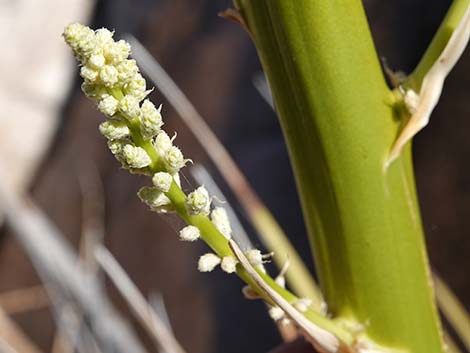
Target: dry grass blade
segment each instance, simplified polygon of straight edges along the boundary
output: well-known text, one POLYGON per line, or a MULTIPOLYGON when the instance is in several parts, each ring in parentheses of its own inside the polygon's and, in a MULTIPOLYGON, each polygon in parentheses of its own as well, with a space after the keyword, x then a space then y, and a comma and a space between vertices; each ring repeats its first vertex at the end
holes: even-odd
POLYGON ((12 230, 18 241, 29 256, 33 264, 44 283, 54 291, 65 302, 70 302, 79 307, 83 313, 99 345, 104 352, 123 352, 144 353, 145 349, 124 321, 114 309, 106 297, 96 277, 86 272, 78 260, 77 255, 58 230, 36 206, 29 199, 27 203, 19 199, 0 183, 0 207, 4 212, 7 224, 12 230))
POLYGON ((47 292, 43 286, 33 286, 35 287, 23 288, 14 290, 6 292, 0 294, 0 307, 9 315, 30 311, 41 309, 48 306, 50 303, 49 298, 47 292))
POLYGON ((0 352, 11 353, 9 352, 28 353, 41 353, 41 351, 24 333, 10 318, 0 307, 0 352))
POLYGON ((470 319, 469 314, 464 307, 443 280, 435 273, 433 273, 434 284, 437 302, 440 309, 445 317, 458 335, 460 339, 464 344, 467 350, 470 350, 470 319))
POLYGON ((156 313, 129 278, 126 273, 107 249, 99 245, 95 250, 95 254, 97 261, 113 282, 132 310, 143 326, 151 336, 161 352, 168 353, 185 353, 184 350, 165 324, 156 313))

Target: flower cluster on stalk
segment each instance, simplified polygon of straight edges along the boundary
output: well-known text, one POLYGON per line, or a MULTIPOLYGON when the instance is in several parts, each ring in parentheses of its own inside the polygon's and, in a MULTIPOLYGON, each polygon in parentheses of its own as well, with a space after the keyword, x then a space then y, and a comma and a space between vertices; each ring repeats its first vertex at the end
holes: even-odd
MULTIPOLYGON (((146 81, 139 71, 136 61, 129 58, 131 51, 130 44, 123 40, 114 41, 113 37, 114 33, 104 28, 95 31, 79 23, 75 23, 66 27, 63 36, 66 42, 70 46, 81 65, 80 74, 84 81, 81 87, 86 96, 95 101, 99 110, 107 117, 106 121, 100 124, 99 131, 108 141, 109 149, 122 166, 132 172, 151 176, 153 185, 141 188, 138 193, 139 198, 154 211, 161 213, 174 212, 175 208, 168 196, 173 183, 180 187, 179 171, 189 160, 185 159, 180 149, 173 145, 173 139, 162 129, 163 123, 160 105, 158 109, 147 97, 151 90, 147 89, 146 81)), ((212 207, 211 203, 212 199, 203 185, 186 196, 185 206, 187 214, 208 216, 219 232, 229 240, 232 232, 226 210, 221 207, 212 207)), ((203 272, 208 272, 220 265, 223 271, 230 273, 236 272, 238 261, 232 256, 220 257, 212 252, 199 257, 198 269, 203 272)), ((188 225, 179 231, 179 238, 184 241, 195 241, 201 237, 201 230, 193 225, 188 225)), ((247 255, 253 262, 254 266, 262 267, 262 259, 259 250, 248 250, 247 255)))

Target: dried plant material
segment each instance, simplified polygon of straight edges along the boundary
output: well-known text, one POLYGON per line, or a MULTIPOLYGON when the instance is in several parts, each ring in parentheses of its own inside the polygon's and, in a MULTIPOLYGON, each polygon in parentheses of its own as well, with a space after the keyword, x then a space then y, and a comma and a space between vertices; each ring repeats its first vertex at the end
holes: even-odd
MULTIPOLYGON (((386 164, 387 168, 400 154, 406 143, 428 124, 431 114, 438 102, 443 88, 444 80, 452 69, 462 54, 470 38, 470 5, 463 16, 459 24, 453 33, 446 46, 439 57, 424 77, 417 99, 413 99, 414 103, 410 106, 410 99, 408 99, 408 109, 412 115, 395 142, 392 148, 386 164)), ((405 97, 414 97, 415 91, 406 90, 405 97)))
POLYGON ((330 332, 319 327, 307 319, 280 295, 271 288, 263 279, 253 267, 250 262, 238 246, 233 240, 229 240, 230 246, 241 265, 255 282, 278 307, 284 311, 286 315, 296 324, 305 336, 308 341, 319 351, 323 353, 335 353, 340 351, 340 342, 338 338, 330 332))

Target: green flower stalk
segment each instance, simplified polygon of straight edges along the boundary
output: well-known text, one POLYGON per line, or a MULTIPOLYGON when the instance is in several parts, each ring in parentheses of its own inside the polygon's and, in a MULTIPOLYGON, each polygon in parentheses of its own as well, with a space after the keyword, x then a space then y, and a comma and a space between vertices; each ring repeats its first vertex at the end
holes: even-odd
MULTIPOLYGON (((230 245, 232 230, 225 210, 221 207, 212 207, 212 197, 202 185, 187 195, 181 189, 179 172, 190 160, 185 158, 180 149, 173 144, 173 139, 162 129, 163 123, 161 112, 161 105, 158 109, 147 97, 151 90, 147 89, 145 80, 140 73, 136 61, 128 58, 131 50, 130 45, 122 40, 114 41, 112 32, 103 28, 95 31, 78 23, 68 25, 63 34, 64 38, 81 64, 80 74, 83 79, 82 90, 89 98, 96 102, 98 108, 108 119, 99 125, 99 130, 108 141, 108 147, 117 160, 132 173, 142 174, 151 178, 152 186, 143 186, 138 193, 139 198, 154 211, 160 213, 176 212, 187 225, 179 231, 179 239, 190 242, 201 239, 214 251, 200 257, 197 268, 202 272, 209 272, 220 266, 227 274, 235 273, 249 285, 243 291, 253 297, 263 298, 271 307, 271 317, 285 323, 297 320, 278 307, 272 295, 263 290, 241 264, 230 245)), ((310 300, 299 298, 284 288, 282 277, 275 280, 267 275, 263 265, 272 255, 263 255, 258 249, 252 249, 245 252, 247 260, 263 280, 263 284, 294 308, 302 318, 320 329, 314 332, 326 332, 337 341, 336 347, 357 345, 357 351, 369 346, 368 341, 321 313, 312 310, 310 300)), ((315 337, 314 341, 321 342, 323 337, 315 337)))

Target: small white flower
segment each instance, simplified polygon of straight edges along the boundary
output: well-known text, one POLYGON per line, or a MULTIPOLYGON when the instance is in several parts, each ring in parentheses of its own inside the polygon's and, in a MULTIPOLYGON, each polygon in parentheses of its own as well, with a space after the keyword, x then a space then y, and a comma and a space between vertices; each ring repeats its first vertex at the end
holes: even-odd
POLYGON ((138 191, 138 196, 142 202, 146 203, 152 210, 161 213, 165 213, 173 211, 173 207, 171 201, 162 193, 153 187, 143 187, 138 191))
POLYGON ((154 142, 154 146, 156 150, 160 157, 164 157, 167 152, 172 146, 172 140, 165 131, 160 131, 156 137, 154 142))
POLYGON ((89 28, 78 23, 74 23, 66 27, 63 34, 64 38, 67 43, 73 50, 76 56, 81 60, 86 59, 91 54, 94 49, 96 45, 94 32, 89 28))
POLYGON ((232 231, 229 220, 226 210, 222 207, 217 207, 211 212, 210 216, 213 223, 219 231, 223 235, 228 239, 232 238, 231 237, 232 231))
POLYGON ((252 266, 259 266, 263 264, 263 256, 260 250, 256 249, 251 249, 247 251, 246 250, 245 255, 252 266))
POLYGON ((141 131, 144 138, 148 140, 152 138, 158 134, 163 124, 162 119, 160 112, 160 107, 157 111, 153 103, 152 104, 147 98, 142 104, 140 113, 141 131))
POLYGON ((136 97, 139 101, 143 100, 151 91, 152 90, 146 90, 146 82, 142 75, 138 73, 137 73, 132 77, 130 77, 124 87, 126 94, 132 95, 136 97))
POLYGON ((138 67, 136 61, 132 59, 127 59, 116 65, 119 75, 119 79, 122 83, 127 82, 133 78, 138 74, 138 67))
POLYGON ((116 112, 119 104, 119 101, 112 96, 110 95, 109 95, 105 97, 98 103, 98 109, 104 114, 109 117, 113 116, 116 112))
POLYGON ((404 95, 404 101, 407 108, 410 113, 413 114, 415 113, 420 100, 420 98, 418 94, 413 90, 411 89, 407 89, 404 95))
POLYGON ((210 205, 211 201, 207 190, 202 186, 201 186, 187 196, 186 203, 186 207, 188 211, 191 215, 196 215, 200 214, 204 215, 208 215, 210 211, 210 205))
POLYGON ((133 96, 129 95, 125 95, 120 101, 119 104, 119 108, 122 113, 129 119, 132 119, 138 116, 140 111, 139 105, 139 101, 133 96))
POLYGON ((143 168, 151 164, 151 160, 146 151, 142 148, 131 144, 126 144, 122 150, 122 154, 126 161, 128 166, 132 168, 143 168))
POLYGON ((88 65, 94 69, 101 69, 105 64, 105 59, 103 55, 99 54, 93 54, 88 61, 88 65))
POLYGON ((95 31, 96 45, 101 49, 113 43, 114 43, 113 36, 113 32, 112 32, 105 28, 102 28, 95 31))
POLYGON ((97 78, 99 73, 94 69, 87 66, 82 66, 80 70, 80 74, 82 78, 83 78, 87 81, 92 83, 95 82, 97 78))
POLYGON ((169 191, 173 178, 170 173, 162 172, 158 172, 156 173, 155 173, 152 179, 152 181, 155 187, 160 191, 165 193, 169 191))
POLYGON ((108 142, 108 147, 113 155, 119 155, 121 154, 124 147, 128 142, 121 140, 111 140, 109 141, 108 142))
POLYGON ((108 96, 109 96, 104 87, 100 85, 90 83, 86 81, 82 83, 81 88, 84 94, 88 97, 92 99, 99 100, 103 99, 108 96))
POLYGON ((166 168, 168 172, 172 173, 177 173, 181 168, 185 166, 187 160, 185 160, 183 155, 181 151, 178 147, 174 146, 171 146, 166 153, 164 157, 164 163, 166 168))
POLYGON ((221 267, 223 271, 230 274, 236 272, 236 268, 238 261, 234 258, 231 256, 225 256, 227 257, 223 257, 221 263, 221 267))
POLYGON ((300 312, 306 312, 311 305, 312 305, 312 300, 308 298, 301 298, 292 303, 292 305, 300 312))
POLYGON ((214 270, 216 266, 220 264, 221 260, 218 256, 212 253, 208 253, 204 255, 203 255, 199 258, 198 265, 198 270, 201 272, 210 272, 214 270))
POLYGON ((268 312, 270 316, 274 321, 278 321, 284 318, 285 314, 283 310, 279 307, 277 306, 273 306, 269 308, 268 312))
POLYGON ((107 45, 103 48, 103 53, 109 63, 115 65, 125 60, 129 56, 130 52, 130 47, 129 43, 128 43, 123 40, 119 40, 118 42, 114 42, 107 45))
POLYGON ((200 236, 200 231, 197 227, 190 225, 188 225, 180 230, 179 234, 179 238, 184 241, 187 241, 192 242, 197 240, 200 236))
POLYGON ((110 65, 106 65, 99 71, 99 76, 103 84, 107 87, 111 87, 115 85, 118 81, 118 72, 116 68, 114 66, 110 65))
POLYGON ((99 129, 99 130, 103 136, 110 140, 116 140, 121 139, 128 136, 130 132, 128 126, 123 122, 115 120, 110 120, 100 124, 99 129))

